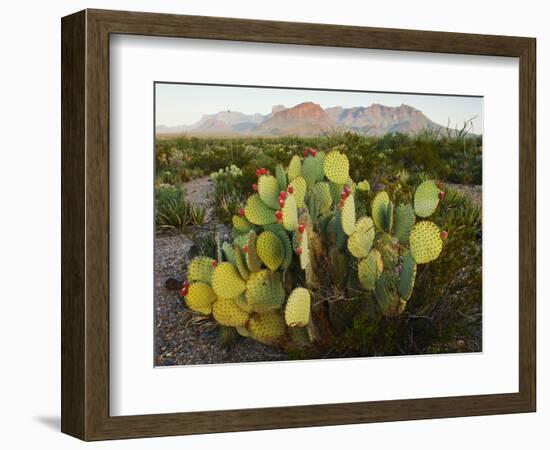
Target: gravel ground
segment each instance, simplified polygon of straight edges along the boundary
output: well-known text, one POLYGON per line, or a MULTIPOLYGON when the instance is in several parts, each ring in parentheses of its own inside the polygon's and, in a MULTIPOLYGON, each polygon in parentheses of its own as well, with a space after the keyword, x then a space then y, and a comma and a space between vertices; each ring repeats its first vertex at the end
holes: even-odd
MULTIPOLYGON (((276 361, 289 359, 285 353, 252 340, 238 336, 234 345, 230 348, 223 348, 218 336, 218 328, 215 322, 192 312, 178 299, 178 290, 168 290, 165 285, 167 278, 185 279, 185 269, 190 259, 190 254, 193 249, 193 241, 186 235, 165 232, 155 236, 155 365, 162 366, 263 361, 276 361)), ((189 200, 208 209, 208 223, 199 229, 217 227, 212 218, 211 193, 213 189, 211 181, 206 177, 184 184, 189 200)), ((199 230, 189 229, 190 234, 199 230)))

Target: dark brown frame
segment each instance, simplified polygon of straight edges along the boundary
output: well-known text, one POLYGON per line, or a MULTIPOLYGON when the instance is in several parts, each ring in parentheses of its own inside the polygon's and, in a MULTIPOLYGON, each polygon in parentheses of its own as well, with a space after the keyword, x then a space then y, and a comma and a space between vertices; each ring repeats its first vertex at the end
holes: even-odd
POLYGON ((281 22, 99 10, 87 10, 62 18, 62 365, 62 432, 87 440, 94 440, 222 432, 496 414, 530 412, 536 409, 536 153, 536 40, 532 38, 281 22), (519 393, 415 399, 238 410, 113 417, 109 415, 109 97, 109 38, 110 34, 126 34, 359 48, 515 57, 519 58, 520 98, 518 107, 520 120, 519 148, 520 168, 519 238, 520 242, 519 273, 519 393))

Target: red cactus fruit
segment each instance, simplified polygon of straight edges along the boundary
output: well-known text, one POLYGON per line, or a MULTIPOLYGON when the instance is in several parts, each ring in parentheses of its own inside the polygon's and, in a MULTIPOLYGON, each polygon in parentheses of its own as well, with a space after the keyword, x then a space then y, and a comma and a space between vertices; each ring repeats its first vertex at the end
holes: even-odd
POLYGON ((441 239, 446 240, 448 237, 448 232, 446 231, 441 231, 440 235, 441 239))
POLYGON ((262 172, 261 174, 261 169, 257 169, 255 173, 257 177, 261 176, 262 172))
POLYGON ((287 193, 286 191, 281 191, 279 197, 281 199, 286 199, 287 193))
POLYGON ((185 287, 181 289, 180 293, 181 297, 185 297, 188 293, 188 288, 185 288, 185 287))
POLYGON ((291 195, 294 191, 294 190, 293 186, 288 186, 287 192, 288 191, 291 195))
POLYGON ((238 211, 238 215, 242 217, 243 217, 245 213, 244 208, 239 208, 238 211))
POLYGON ((305 225, 304 223, 300 223, 298 229, 300 233, 303 233, 305 229, 305 225))
POLYGON ((217 260, 213 260, 211 264, 213 268, 216 268, 218 266, 218 262, 217 260))
POLYGON ((284 199, 283 198, 279 198, 279 201, 278 201, 281 207, 284 207, 285 203, 284 199))
POLYGON ((338 208, 340 208, 340 210, 343 206, 344 203, 341 199, 338 204, 338 208))
POLYGON ((302 253, 302 248, 300 247, 298 247, 297 250, 298 255, 301 255, 302 253))
POLYGON ((351 189, 349 185, 345 185, 344 188, 344 192, 349 193, 351 192, 351 189))
POLYGON ((190 285, 189 281, 185 280, 187 281, 184 281, 183 286, 183 288, 188 288, 190 285))
POLYGON ((254 191, 258 191, 258 186, 255 182, 252 186, 252 188, 254 191))
POLYGON ((246 243, 244 246, 243 244, 242 251, 245 253, 247 253, 249 249, 248 245, 246 243))
POLYGON ((439 197, 439 199, 444 199, 446 194, 445 193, 444 191, 440 191, 438 195, 439 197))
POLYGON ((316 157, 317 155, 317 150, 312 148, 311 150, 310 148, 310 152, 313 157, 316 157))

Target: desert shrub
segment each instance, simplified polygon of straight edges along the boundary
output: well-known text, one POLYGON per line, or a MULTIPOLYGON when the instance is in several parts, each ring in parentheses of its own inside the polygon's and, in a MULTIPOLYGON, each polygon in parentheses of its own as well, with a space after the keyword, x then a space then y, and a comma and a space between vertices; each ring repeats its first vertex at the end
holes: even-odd
POLYGON ((214 181, 214 212, 216 216, 221 223, 227 224, 231 222, 231 218, 237 211, 243 202, 250 185, 244 184, 251 178, 243 175, 243 171, 235 165, 231 165, 210 174, 210 178, 214 181))

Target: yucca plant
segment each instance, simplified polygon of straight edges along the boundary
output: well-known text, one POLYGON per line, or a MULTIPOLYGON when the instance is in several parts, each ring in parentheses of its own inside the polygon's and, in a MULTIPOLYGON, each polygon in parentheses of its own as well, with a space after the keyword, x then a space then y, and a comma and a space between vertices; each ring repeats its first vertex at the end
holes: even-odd
POLYGON ((206 221, 206 209, 189 203, 185 198, 185 193, 183 189, 176 186, 166 184, 162 184, 156 187, 156 223, 163 228, 174 228, 180 231, 184 230, 186 226, 193 225, 203 225, 206 221))

